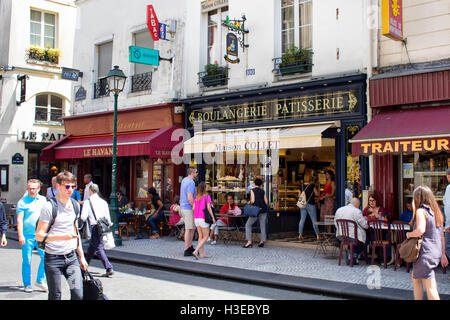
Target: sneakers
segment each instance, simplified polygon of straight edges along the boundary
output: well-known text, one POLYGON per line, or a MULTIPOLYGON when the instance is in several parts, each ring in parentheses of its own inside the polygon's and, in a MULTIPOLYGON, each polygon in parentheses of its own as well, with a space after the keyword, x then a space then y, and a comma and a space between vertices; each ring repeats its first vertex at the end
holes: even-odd
POLYGON ((30 293, 34 291, 33 290, 32 286, 27 286, 25 287, 24 288, 24 292, 30 293))
POLYGON ((36 281, 35 285, 36 291, 45 292, 49 291, 47 286, 44 282, 40 283, 37 283, 36 281))
POLYGON ((208 236, 207 243, 210 243, 211 242, 211 238, 209 237, 208 236))
POLYGON ((217 241, 215 240, 213 240, 213 242, 212 240, 210 244, 212 245, 216 245, 217 241))
POLYGON ((157 233, 152 234, 149 238, 152 239, 156 239, 160 238, 159 234, 157 233))

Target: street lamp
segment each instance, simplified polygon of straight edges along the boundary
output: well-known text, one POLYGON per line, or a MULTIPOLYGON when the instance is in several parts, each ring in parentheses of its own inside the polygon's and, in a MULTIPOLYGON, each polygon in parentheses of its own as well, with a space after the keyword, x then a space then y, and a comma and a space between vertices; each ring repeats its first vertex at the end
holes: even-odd
POLYGON ((114 109, 113 132, 113 146, 112 169, 112 189, 110 199, 110 208, 111 216, 113 224, 113 233, 114 241, 116 246, 122 246, 122 240, 119 234, 118 221, 118 209, 117 205, 116 184, 116 172, 117 168, 116 158, 117 136, 117 107, 118 97, 119 93, 123 91, 126 79, 127 78, 124 73, 120 70, 118 66, 114 66, 114 68, 108 73, 107 78, 109 89, 109 91, 114 93, 114 109))

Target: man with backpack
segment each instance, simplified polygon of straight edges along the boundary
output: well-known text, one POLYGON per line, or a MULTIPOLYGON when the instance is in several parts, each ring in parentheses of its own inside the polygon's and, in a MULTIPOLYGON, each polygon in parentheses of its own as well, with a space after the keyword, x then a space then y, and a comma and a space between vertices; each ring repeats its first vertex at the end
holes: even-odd
POLYGON ((45 197, 39 194, 41 183, 38 179, 30 179, 27 183, 27 193, 21 198, 17 204, 16 212, 17 216, 17 228, 19 240, 22 251, 22 278, 25 292, 29 293, 33 292, 33 288, 31 285, 31 262, 33 249, 36 248, 41 259, 39 266, 35 287, 40 291, 47 292, 47 287, 44 282, 45 277, 44 262, 44 251, 39 248, 35 237, 36 231, 36 224, 40 215, 41 209, 45 204, 47 202, 45 197))
POLYGON ((49 294, 48 296, 49 300, 61 300, 61 275, 65 277, 69 285, 72 300, 83 300, 83 277, 80 269, 87 270, 88 265, 85 259, 78 230, 78 221, 80 210, 79 204, 71 197, 73 191, 76 187, 76 179, 70 172, 64 171, 57 175, 56 185, 58 190, 58 194, 55 199, 51 199, 42 208, 36 232, 36 239, 45 246, 45 272, 47 280, 49 294))

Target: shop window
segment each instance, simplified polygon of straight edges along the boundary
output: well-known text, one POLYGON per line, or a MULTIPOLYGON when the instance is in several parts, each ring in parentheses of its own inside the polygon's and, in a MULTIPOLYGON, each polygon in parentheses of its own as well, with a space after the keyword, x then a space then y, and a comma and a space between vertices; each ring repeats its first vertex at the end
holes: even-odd
POLYGON ((113 41, 111 41, 106 43, 95 46, 97 47, 98 62, 97 67, 97 75, 98 81, 94 85, 94 98, 98 98, 109 95, 109 91, 108 84, 106 77, 112 68, 112 61, 113 41))
POLYGON ((448 181, 447 182, 446 171, 450 163, 450 158, 449 154, 445 152, 437 154, 428 153, 423 154, 417 153, 411 154, 404 154, 401 156, 402 170, 401 169, 402 181, 401 185, 403 194, 401 205, 405 208, 407 202, 412 199, 414 189, 420 185, 424 185, 430 187, 438 203, 442 208, 443 204, 443 198, 448 181))
POLYGON ((63 115, 63 100, 61 97, 51 94, 40 94, 36 96, 35 106, 35 122, 56 122, 60 123, 63 121, 60 119, 63 115))
POLYGON ((281 43, 282 53, 284 53, 293 46, 300 48, 311 49, 312 47, 312 0, 281 0, 281 43))
POLYGON ((51 13, 46 12, 42 12, 37 10, 32 9, 30 13, 30 45, 43 48, 56 48, 56 15, 51 13))
POLYGON ((148 187, 149 169, 149 161, 150 161, 148 157, 137 157, 136 160, 136 166, 135 170, 136 178, 136 186, 135 193, 137 198, 147 198, 147 193, 149 186, 148 187))

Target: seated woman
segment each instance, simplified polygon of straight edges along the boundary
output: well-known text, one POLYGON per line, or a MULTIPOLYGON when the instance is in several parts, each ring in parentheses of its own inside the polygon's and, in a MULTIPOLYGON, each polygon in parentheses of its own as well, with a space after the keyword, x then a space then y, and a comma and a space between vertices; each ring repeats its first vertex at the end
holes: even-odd
MULTIPOLYGON (((229 218, 225 218, 219 219, 217 220, 216 224, 211 225, 210 237, 208 238, 207 242, 210 242, 210 244, 214 245, 216 244, 219 237, 219 228, 217 227, 224 227, 229 226, 230 222, 231 224, 232 219, 230 216, 229 218), (212 239, 214 234, 214 239, 215 240, 211 241, 211 237, 212 239)), ((241 209, 234 203, 234 199, 233 194, 229 193, 226 195, 227 203, 222 206, 220 210, 220 214, 226 214, 233 215, 237 216, 242 214, 241 209)))
POLYGON ((375 220, 390 221, 390 217, 386 209, 380 205, 375 194, 373 193, 369 195, 368 201, 368 205, 363 211, 363 216, 368 218, 368 222, 369 221, 375 220))
POLYGON ((148 194, 155 210, 155 212, 149 216, 148 220, 147 218, 147 223, 150 227, 152 231, 152 235, 148 238, 153 239, 157 239, 160 237, 158 233, 158 229, 156 225, 157 221, 158 221, 164 218, 164 214, 163 205, 161 199, 157 193, 155 188, 152 187, 148 189, 148 194))
MULTIPOLYGON (((180 207, 180 196, 176 195, 174 199, 174 203, 170 206, 170 210, 173 214, 173 215, 169 217, 169 221, 170 225, 175 226, 184 226, 184 220, 180 215, 181 210, 180 207)), ((178 239, 182 239, 184 235, 184 227, 183 229, 179 236, 178 235, 178 239)))

